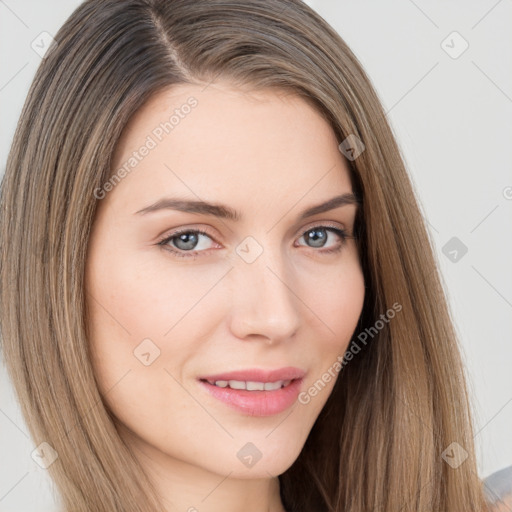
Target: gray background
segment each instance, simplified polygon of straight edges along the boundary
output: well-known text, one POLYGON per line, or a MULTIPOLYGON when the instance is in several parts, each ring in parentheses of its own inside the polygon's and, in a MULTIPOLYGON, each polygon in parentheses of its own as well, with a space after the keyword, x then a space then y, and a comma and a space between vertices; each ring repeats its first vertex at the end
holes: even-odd
MULTIPOLYGON (((454 317, 462 342, 469 377, 476 424, 475 436, 480 475, 484 477, 512 463, 512 443, 510 437, 512 422, 512 104, 512 4, 511 0, 433 1, 391 0, 386 2, 317 0, 308 2, 338 31, 361 61, 377 90, 399 142, 424 211, 438 256, 454 317), (468 253, 454 262, 449 254, 453 247, 446 245, 454 236, 468 248, 468 253), (465 44, 470 46, 458 56, 465 44)), ((8 150, 22 105, 40 58, 31 46, 44 31, 53 36, 79 2, 71 0, 50 1, 0 0, 0 173, 4 168, 8 150)), ((4 369, 0 366, 0 512, 53 511, 52 487, 46 472, 31 459, 30 453, 35 447, 29 437, 4 369)))

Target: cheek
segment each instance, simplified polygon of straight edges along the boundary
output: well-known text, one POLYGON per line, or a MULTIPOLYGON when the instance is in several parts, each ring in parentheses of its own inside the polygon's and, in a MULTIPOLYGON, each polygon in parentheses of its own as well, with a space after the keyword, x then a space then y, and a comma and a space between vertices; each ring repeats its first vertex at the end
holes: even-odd
POLYGON ((210 302, 207 309, 203 305, 204 299, 225 273, 224 268, 195 268, 177 265, 169 260, 163 255, 156 259, 149 251, 147 255, 128 254, 124 255, 118 251, 118 257, 114 260, 100 255, 96 258, 91 258, 89 272, 91 308, 94 312, 92 323, 102 326, 103 330, 115 331, 117 338, 128 338, 134 342, 149 337, 164 340, 183 323, 190 323, 190 318, 199 316, 206 324, 210 316, 215 315, 215 309, 210 302))
POLYGON ((311 278, 305 281, 304 296, 309 298, 309 306, 316 314, 311 320, 310 325, 315 327, 311 337, 315 342, 310 353, 311 371, 305 385, 303 394, 299 398, 299 402, 308 409, 316 418, 328 399, 340 374, 340 363, 353 336, 363 308, 365 293, 365 285, 363 272, 358 259, 354 257, 346 257, 343 265, 336 266, 315 279, 311 278))
POLYGON ((219 279, 222 269, 204 274, 177 269, 168 264, 151 263, 140 257, 136 261, 118 251, 118 257, 114 260, 103 253, 92 254, 88 261, 87 282, 87 298, 91 356, 99 388, 109 408, 120 423, 143 437, 148 435, 155 443, 164 442, 169 433, 167 425, 176 424, 184 416, 188 424, 193 423, 193 416, 201 413, 195 403, 177 382, 182 382, 208 332, 219 316, 219 302, 212 299, 208 292, 219 279))
POLYGON ((314 324, 326 334, 321 339, 322 353, 329 354, 343 352, 346 348, 355 329, 363 308, 365 293, 365 284, 362 269, 357 258, 347 256, 341 264, 325 270, 322 274, 308 273, 308 277, 303 284, 303 296, 307 298, 306 303, 315 314, 316 318, 314 324))
MULTIPOLYGON (((116 408, 125 406, 121 391, 125 389, 127 399, 134 398, 141 390, 164 389, 170 378, 167 370, 179 380, 183 380, 183 372, 190 366, 189 362, 200 349, 204 341, 223 315, 222 305, 213 289, 225 273, 225 268, 195 268, 171 264, 166 257, 154 258, 153 254, 132 256, 135 251, 123 253, 118 244, 115 259, 108 256, 115 253, 105 240, 102 251, 92 252, 89 258, 86 277, 91 356, 101 391, 111 396, 110 389, 116 386, 118 396, 116 408), (128 392, 128 382, 132 380, 135 387, 128 392)), ((142 401, 149 407, 158 395, 145 395, 142 401)))

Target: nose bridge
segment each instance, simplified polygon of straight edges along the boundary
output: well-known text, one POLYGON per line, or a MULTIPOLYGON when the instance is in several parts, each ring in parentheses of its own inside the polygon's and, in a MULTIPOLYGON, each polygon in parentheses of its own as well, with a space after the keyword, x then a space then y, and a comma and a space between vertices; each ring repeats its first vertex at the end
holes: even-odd
POLYGON ((270 246, 268 236, 266 245, 248 236, 236 249, 235 268, 232 273, 233 299, 232 310, 233 328, 238 331, 236 335, 243 337, 249 334, 262 335, 270 339, 275 340, 292 336, 297 329, 299 322, 299 301, 292 290, 289 267, 279 245, 270 246))

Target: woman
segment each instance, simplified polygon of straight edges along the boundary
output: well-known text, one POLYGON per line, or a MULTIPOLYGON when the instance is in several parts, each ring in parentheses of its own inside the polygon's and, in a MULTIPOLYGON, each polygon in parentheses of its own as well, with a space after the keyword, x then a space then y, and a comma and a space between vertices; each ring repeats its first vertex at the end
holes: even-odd
POLYGON ((59 489, 65 511, 221 510, 276 511, 485 511, 481 482, 477 476, 469 407, 457 342, 428 236, 401 156, 376 94, 356 58, 332 27, 298 0, 246 1, 93 0, 84 2, 59 31, 36 76, 18 126, 1 189, 2 343, 7 364, 32 434, 59 489))

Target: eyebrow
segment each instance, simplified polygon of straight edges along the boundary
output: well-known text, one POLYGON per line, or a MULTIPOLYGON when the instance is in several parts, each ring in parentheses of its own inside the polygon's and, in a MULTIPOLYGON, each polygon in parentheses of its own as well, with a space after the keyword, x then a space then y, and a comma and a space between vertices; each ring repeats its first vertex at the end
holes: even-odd
MULTIPOLYGON (((166 209, 176 210, 188 213, 192 213, 208 215, 233 221, 239 221, 243 218, 239 212, 226 205, 201 201, 189 200, 178 198, 171 198, 168 197, 160 199, 156 202, 134 213, 142 215, 166 209)), ((350 192, 339 195, 317 205, 308 208, 300 214, 299 220, 303 220, 314 215, 332 210, 347 205, 357 205, 362 204, 360 200, 354 193, 350 192)))

